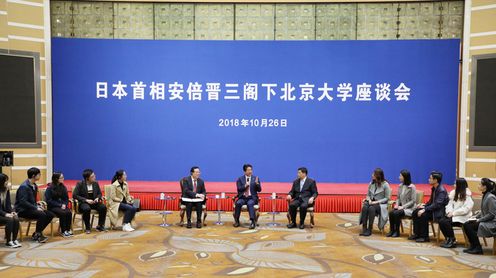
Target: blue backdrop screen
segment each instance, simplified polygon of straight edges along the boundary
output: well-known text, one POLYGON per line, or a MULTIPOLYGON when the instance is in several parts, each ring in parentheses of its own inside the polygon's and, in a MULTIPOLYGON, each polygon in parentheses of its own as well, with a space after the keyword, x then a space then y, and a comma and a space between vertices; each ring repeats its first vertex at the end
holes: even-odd
POLYGON ((373 168, 382 167, 390 181, 396 181, 400 170, 407 167, 412 173, 414 182, 425 184, 430 170, 439 170, 445 174, 445 183, 455 179, 456 158, 459 40, 347 41, 188 41, 52 39, 54 155, 54 169, 63 171, 67 179, 79 179, 84 168, 93 168, 101 179, 110 178, 116 169, 127 169, 129 179, 174 181, 189 173, 189 167, 199 165, 205 179, 211 181, 231 181, 240 175, 243 163, 251 163, 263 181, 291 181, 296 175, 296 169, 301 166, 308 167, 310 175, 320 182, 368 182, 373 168))

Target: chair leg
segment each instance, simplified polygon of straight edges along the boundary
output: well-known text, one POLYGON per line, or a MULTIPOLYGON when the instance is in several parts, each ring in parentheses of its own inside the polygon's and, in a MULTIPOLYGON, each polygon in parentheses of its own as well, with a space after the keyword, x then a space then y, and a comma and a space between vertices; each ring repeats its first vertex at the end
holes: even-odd
POLYGON ((54 237, 53 222, 51 222, 50 224, 51 234, 52 239, 54 237))
POLYGON ((440 233, 441 235, 440 230, 440 226, 438 222, 437 229, 437 233, 436 240, 439 245, 440 239, 440 233))
POLYGON ((483 240, 486 247, 488 246, 487 241, 485 237, 483 237, 483 240))
POLYGON ((181 209, 180 212, 180 225, 181 227, 185 224, 184 223, 185 210, 181 209))
POLYGON ((314 219, 314 212, 310 212, 310 225, 311 223, 310 227, 313 228, 315 224, 314 219))
POLYGON ((432 222, 430 223, 433 234, 433 237, 436 238, 436 232, 434 227, 434 223, 432 222))
POLYGON ((22 222, 20 222, 19 225, 19 238, 21 242, 23 239, 22 224, 22 222))
POLYGON ((95 215, 93 214, 91 218, 91 221, 90 224, 92 228, 93 226, 95 215))
POLYGON ((400 227, 401 233, 404 233, 404 229, 403 222, 401 219, 400 223, 400 227))
POLYGON ((26 237, 28 237, 31 224, 31 221, 28 221, 28 226, 26 232, 26 237))
POLYGON ((258 221, 260 214, 259 210, 257 210, 256 213, 256 217, 255 222, 256 220, 256 226, 259 226, 258 221))
POLYGON ((414 235, 413 234, 413 219, 410 219, 409 235, 410 236, 414 235))
POLYGON ((207 210, 205 209, 203 212, 203 226, 207 226, 206 221, 207 214, 207 210))

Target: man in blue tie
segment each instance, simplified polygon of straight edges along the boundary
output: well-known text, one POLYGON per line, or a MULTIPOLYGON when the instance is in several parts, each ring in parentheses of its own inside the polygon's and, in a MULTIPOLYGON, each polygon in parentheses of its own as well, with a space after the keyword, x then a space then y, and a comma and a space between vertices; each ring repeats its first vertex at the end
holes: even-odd
POLYGON ((234 218, 235 222, 233 225, 235 228, 240 226, 239 218, 241 213, 242 206, 246 205, 248 209, 251 222, 249 229, 254 229, 256 225, 256 217, 254 205, 258 204, 258 192, 261 192, 261 184, 258 177, 253 176, 253 169, 252 165, 248 164, 244 164, 243 167, 244 175, 238 178, 237 182, 237 186, 238 198, 235 205, 235 211, 234 218))
POLYGON ((292 189, 288 194, 287 198, 290 202, 289 208, 289 212, 291 219, 291 223, 286 227, 293 228, 297 227, 296 222, 297 209, 300 208, 300 223, 299 228, 304 230, 304 223, 306 216, 308 206, 313 204, 314 201, 318 194, 317 188, 315 180, 307 177, 309 171, 304 167, 300 167, 298 170, 298 178, 293 183, 292 189))

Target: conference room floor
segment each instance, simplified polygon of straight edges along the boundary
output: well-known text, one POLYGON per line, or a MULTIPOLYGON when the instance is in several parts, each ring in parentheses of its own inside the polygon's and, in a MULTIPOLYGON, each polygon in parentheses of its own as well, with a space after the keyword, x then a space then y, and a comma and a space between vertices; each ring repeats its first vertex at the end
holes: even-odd
MULTIPOLYGON (((209 211, 206 227, 189 229, 175 225, 166 228, 160 227, 161 216, 154 211, 142 211, 137 217, 138 229, 131 233, 116 231, 86 235, 76 229, 74 238, 64 239, 58 236, 50 239, 48 243, 40 244, 25 240, 21 249, 0 248, 0 277, 155 277, 172 276, 176 277, 191 276, 201 277, 212 276, 321 277, 438 277, 442 276, 461 277, 488 277, 496 271, 496 256, 491 256, 492 240, 488 240, 489 247, 485 247, 485 256, 464 255, 461 247, 454 249, 439 248, 435 242, 420 244, 406 240, 406 234, 400 238, 392 239, 384 237, 376 230, 373 236, 365 238, 357 236, 360 229, 357 222, 358 214, 316 214, 316 227, 303 230, 286 228, 286 214, 276 216, 279 227, 270 227, 265 224, 272 221, 272 216, 263 212, 258 229, 232 228, 232 213, 222 214, 222 220, 226 222, 223 226, 214 225, 218 215, 209 211)), ((167 220, 171 224, 179 221, 178 212, 174 212, 167 220)), ((463 242, 463 235, 457 233, 458 242, 463 242)), ((3 228, 0 233, 3 238, 3 228)))

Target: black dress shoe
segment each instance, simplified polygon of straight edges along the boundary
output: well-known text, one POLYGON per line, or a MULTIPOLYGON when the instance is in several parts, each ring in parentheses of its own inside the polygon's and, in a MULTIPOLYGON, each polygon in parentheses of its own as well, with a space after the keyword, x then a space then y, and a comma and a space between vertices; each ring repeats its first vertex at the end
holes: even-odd
POLYGON ((296 223, 290 223, 292 224, 288 224, 287 227, 288 228, 290 229, 295 228, 297 227, 296 223))
POLYGON ((414 235, 409 236, 408 239, 409 240, 415 240, 419 237, 417 236, 413 234, 414 235))
POLYGON ((465 253, 469 253, 468 252, 474 249, 474 247, 470 246, 469 248, 463 249, 464 254, 465 253))
POLYGON ((466 250, 466 251, 464 250, 465 253, 476 255, 482 255, 483 253, 482 247, 480 246, 476 247, 475 247, 471 249, 466 250))
POLYGON ((365 230, 361 233, 360 232, 359 236, 371 236, 372 233, 371 230, 367 229, 365 230))
POLYGON ((400 237, 400 233, 396 231, 390 236, 394 238, 400 237))
POLYGON ((299 227, 299 229, 304 229, 305 227, 305 225, 304 224, 300 224, 299 227))
POLYGON ((447 238, 445 242, 444 243, 440 245, 440 247, 445 248, 455 248, 457 244, 455 238, 447 238))
POLYGON ((107 232, 108 230, 103 226, 97 226, 96 229, 97 231, 102 232, 107 232))
POLYGON ((415 240, 417 243, 423 243, 430 242, 430 240, 431 239, 427 238, 420 237, 415 240))
POLYGON ((196 224, 196 228, 200 229, 201 227, 202 229, 202 223, 201 222, 197 222, 196 224))
POLYGON ((392 237, 392 236, 394 233, 394 231, 390 231, 390 232, 386 234, 386 237, 392 237))
POLYGON ((240 224, 239 220, 234 222, 233 227, 237 227, 236 228, 240 226, 240 224))
POLYGON ((47 237, 42 234, 40 234, 37 240, 39 243, 44 243, 48 241, 48 237, 47 237))
POLYGON ((192 225, 191 221, 188 221, 187 224, 186 228, 187 227, 189 229, 193 228, 192 227, 192 225))
POLYGON ((252 221, 249 227, 249 229, 255 229, 256 225, 254 221, 252 221))
POLYGON ((38 241, 38 239, 40 236, 40 234, 39 234, 35 232, 35 234, 34 232, 31 239, 34 241, 38 241))

